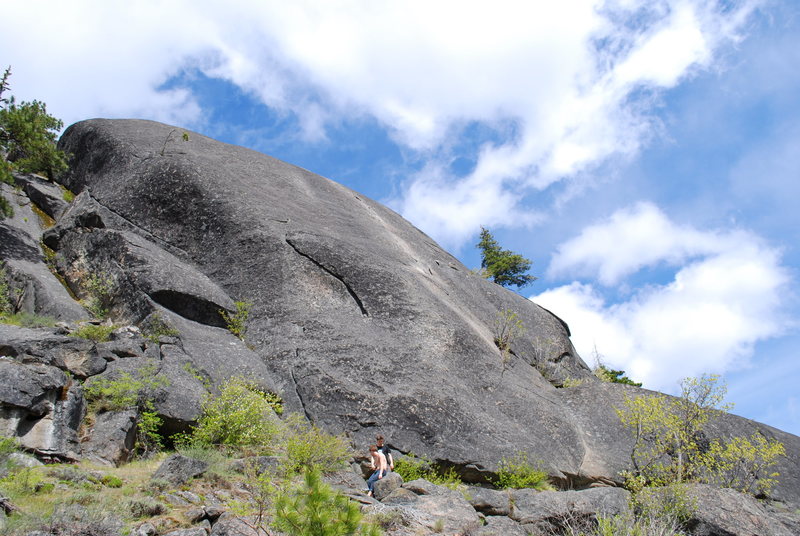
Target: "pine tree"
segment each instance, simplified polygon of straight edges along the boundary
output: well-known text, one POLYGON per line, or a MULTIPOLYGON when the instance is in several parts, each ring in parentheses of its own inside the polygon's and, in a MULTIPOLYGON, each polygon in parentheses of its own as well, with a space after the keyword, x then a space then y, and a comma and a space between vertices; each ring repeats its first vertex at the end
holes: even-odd
POLYGON ((279 494, 275 501, 274 525, 279 531, 298 536, 379 536, 380 530, 375 526, 361 522, 361 514, 357 505, 342 495, 333 491, 329 486, 322 482, 320 472, 316 470, 305 470, 303 486, 290 492, 279 494))
POLYGON ((481 250, 482 256, 481 269, 486 278, 490 278, 496 283, 506 287, 513 285, 521 288, 533 282, 537 277, 525 273, 530 269, 531 261, 518 254, 502 249, 498 243, 487 229, 481 226, 480 241, 476 246, 481 250))

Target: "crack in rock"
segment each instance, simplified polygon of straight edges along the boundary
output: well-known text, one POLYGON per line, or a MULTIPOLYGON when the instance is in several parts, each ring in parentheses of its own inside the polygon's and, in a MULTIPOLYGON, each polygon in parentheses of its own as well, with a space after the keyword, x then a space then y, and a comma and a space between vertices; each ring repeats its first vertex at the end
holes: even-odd
POLYGON ((309 260, 315 265, 341 282, 347 291, 359 308, 363 316, 367 317, 370 316, 362 301, 351 286, 345 281, 343 277, 336 273, 333 269, 329 268, 315 259, 310 255, 301 251, 288 237, 285 242, 299 255, 309 260))

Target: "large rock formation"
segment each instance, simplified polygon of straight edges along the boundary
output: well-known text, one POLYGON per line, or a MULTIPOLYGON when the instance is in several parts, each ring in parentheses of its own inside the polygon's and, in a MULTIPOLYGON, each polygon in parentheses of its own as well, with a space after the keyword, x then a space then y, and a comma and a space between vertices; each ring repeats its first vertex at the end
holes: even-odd
MULTIPOLYGON (((160 153, 171 128, 154 122, 93 120, 72 125, 61 138, 61 148, 73 155, 71 171, 63 179, 67 188, 82 193, 45 242, 58 252, 58 268, 79 295, 87 273, 104 273, 127 298, 113 308, 117 319, 138 322, 158 306, 180 317, 195 330, 181 335, 185 347, 203 331, 211 334, 223 324, 217 310, 231 308, 232 299, 252 302, 246 342, 253 351, 252 362, 265 365, 289 407, 332 431, 349 433, 358 444, 367 444, 379 430, 390 435, 394 448, 425 454, 479 472, 493 469, 501 458, 526 449, 532 458, 545 460, 556 474, 579 475, 586 454, 580 428, 563 405, 552 382, 592 376, 569 342, 567 325, 547 311, 512 292, 476 276, 417 229, 390 210, 334 182, 256 152, 191 134, 188 142, 172 142, 160 153), (505 359, 495 343, 495 324, 506 310, 519 314, 527 333, 511 342, 511 352, 505 359)), ((229 359, 203 364, 233 374, 229 359)))
MULTIPOLYGON (((160 390, 154 400, 170 431, 184 430, 196 418, 207 387, 239 374, 281 395, 289 410, 300 412, 329 431, 348 433, 356 445, 366 446, 381 431, 397 451, 418 453, 458 469, 464 478, 478 483, 490 476, 501 459, 525 450, 530 460, 539 460, 566 488, 619 483, 619 471, 629 466, 631 442, 614 411, 628 393, 643 393, 634 387, 600 383, 570 345, 568 325, 543 308, 476 275, 394 212, 334 182, 256 152, 191 134, 188 141, 169 141, 173 127, 140 120, 89 120, 69 127, 59 145, 73 156, 70 172, 59 179, 79 196, 66 208, 52 199, 55 195, 32 178, 36 195, 50 194, 47 208, 58 223, 44 234, 43 243, 57 252, 51 263, 72 292, 53 287, 33 230, 18 222, 0 229, 20 245, 2 249, 4 258, 24 258, 31 266, 10 263, 21 282, 39 281, 42 308, 68 300, 65 321, 88 316, 74 298, 86 298, 93 277, 109 287, 108 309, 115 322, 143 326, 164 321, 180 334, 150 342, 135 334, 96 345, 75 342, 53 330, 44 335, 26 330, 0 332, 10 340, 2 353, 12 360, 2 366, 36 384, 43 401, 67 384, 56 371, 69 370, 79 379, 138 370, 154 362, 156 375, 168 378, 172 386, 160 390), (252 303, 244 342, 231 335, 220 311, 234 312, 236 300, 252 303), (517 314, 525 329, 503 353, 496 344, 497 324, 509 311, 517 314), (576 388, 560 389, 566 379, 586 381, 576 388), (29 342, 36 337, 53 342, 50 346, 29 342)), ((773 497, 800 505, 800 438, 732 415, 720 424, 719 434, 760 432, 783 442, 790 456, 780 464, 781 479, 773 497)), ((16 394, 3 392, 2 407, 17 408, 16 394)), ((8 409, 0 421, 17 426, 8 409)), ((78 434, 72 423, 69 438, 78 434)))

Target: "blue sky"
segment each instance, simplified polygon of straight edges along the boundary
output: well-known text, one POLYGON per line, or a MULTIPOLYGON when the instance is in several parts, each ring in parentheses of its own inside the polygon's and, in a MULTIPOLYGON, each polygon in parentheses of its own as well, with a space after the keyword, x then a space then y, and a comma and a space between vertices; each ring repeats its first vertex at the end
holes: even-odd
POLYGON ((800 301, 800 216, 800 5, 793 1, 573 0, 558 2, 389 1, 285 2, 235 0, 218 9, 213 1, 51 2, 10 1, 0 24, 0 59, 13 67, 12 92, 20 100, 40 99, 67 124, 90 117, 138 117, 168 122, 232 143, 248 146, 324 175, 393 207, 472 268, 481 263, 474 247, 480 226, 489 227, 503 246, 532 258, 538 281, 520 293, 558 313, 570 324, 577 349, 589 364, 596 349, 606 363, 661 391, 674 392, 681 377, 713 372, 725 376, 736 413, 800 435, 800 301))

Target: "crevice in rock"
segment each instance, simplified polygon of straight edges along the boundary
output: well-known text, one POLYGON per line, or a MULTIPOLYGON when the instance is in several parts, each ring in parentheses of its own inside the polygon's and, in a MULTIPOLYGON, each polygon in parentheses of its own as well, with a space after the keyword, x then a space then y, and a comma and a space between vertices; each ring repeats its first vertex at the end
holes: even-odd
POLYGON ((303 410, 303 412, 308 421, 313 423, 313 420, 306 407, 305 402, 300 392, 298 384, 295 373, 295 370, 292 366, 291 371, 291 377, 294 385, 295 393, 298 399, 303 410))
POLYGON ((156 303, 166 308, 187 319, 203 324, 215 327, 225 328, 226 324, 220 312, 221 306, 217 304, 198 297, 171 290, 166 289, 153 292, 149 295, 156 303))
POLYGON ((287 238, 286 241, 289 246, 299 255, 309 260, 315 265, 341 282, 354 301, 355 301, 363 316, 370 316, 362 301, 351 286, 344 280, 344 278, 309 255, 301 251, 291 240, 287 238))

